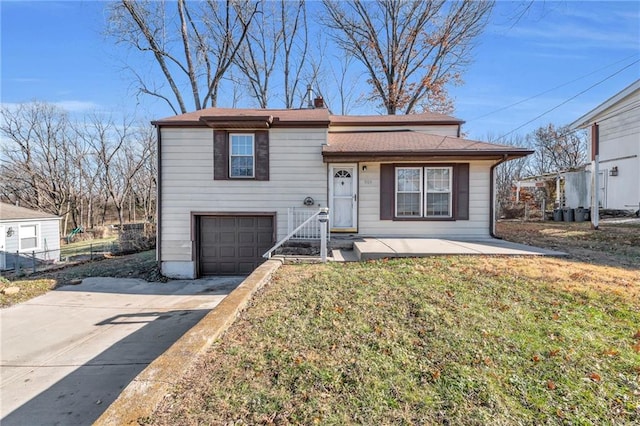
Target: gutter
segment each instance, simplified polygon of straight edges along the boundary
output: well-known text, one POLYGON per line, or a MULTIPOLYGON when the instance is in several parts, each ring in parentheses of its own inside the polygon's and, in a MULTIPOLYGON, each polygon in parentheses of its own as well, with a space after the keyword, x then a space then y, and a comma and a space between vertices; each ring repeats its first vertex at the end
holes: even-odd
POLYGON ((157 221, 156 228, 156 258, 159 270, 162 270, 161 242, 162 230, 161 222, 162 202, 162 158, 161 135, 161 128, 159 124, 154 122, 157 130, 157 163, 156 167, 158 176, 157 175, 156 214, 157 221))
POLYGON ((496 167, 508 160, 509 156, 508 154, 503 154, 503 158, 490 167, 490 198, 489 221, 489 233, 492 238, 502 239, 496 235, 494 231, 495 219, 495 193, 494 188, 495 182, 494 171, 496 167))

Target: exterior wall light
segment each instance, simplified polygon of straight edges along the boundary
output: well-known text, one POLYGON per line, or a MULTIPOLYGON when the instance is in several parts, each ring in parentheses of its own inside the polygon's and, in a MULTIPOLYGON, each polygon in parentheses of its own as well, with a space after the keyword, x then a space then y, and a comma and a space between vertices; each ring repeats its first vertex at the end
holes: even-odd
POLYGON ((13 236, 15 232, 13 228, 11 227, 9 227, 6 233, 7 238, 8 237, 12 237, 13 236))

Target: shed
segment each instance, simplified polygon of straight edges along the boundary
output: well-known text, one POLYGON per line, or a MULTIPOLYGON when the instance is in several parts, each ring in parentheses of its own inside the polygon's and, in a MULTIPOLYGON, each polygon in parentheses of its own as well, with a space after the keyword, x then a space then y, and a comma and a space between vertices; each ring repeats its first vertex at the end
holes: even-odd
POLYGON ((0 202, 0 270, 12 269, 16 267, 16 262, 26 265, 35 259, 39 262, 57 262, 60 258, 60 217, 47 213, 0 202))

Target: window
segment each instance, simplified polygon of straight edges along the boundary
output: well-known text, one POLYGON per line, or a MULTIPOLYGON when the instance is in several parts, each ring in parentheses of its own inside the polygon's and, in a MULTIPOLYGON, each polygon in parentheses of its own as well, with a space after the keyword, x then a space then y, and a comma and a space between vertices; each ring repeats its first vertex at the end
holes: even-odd
POLYGON ((398 168, 396 171, 396 216, 401 217, 422 217, 422 168, 398 168))
POLYGON ((230 145, 229 168, 229 176, 233 178, 254 178, 254 173, 255 160, 254 155, 254 134, 230 134, 230 145))
POLYGON ((236 133, 221 129, 215 129, 213 141, 213 180, 224 180, 269 181, 269 130, 262 130, 246 131, 242 133, 236 133))
POLYGON ((20 250, 27 250, 36 249, 38 246, 38 225, 34 224, 32 225, 21 225, 19 229, 20 245, 20 250))
POLYGON ((452 167, 397 167, 396 174, 395 196, 396 200, 395 216, 399 218, 418 218, 422 217, 431 218, 447 218, 452 216, 452 167))
POLYGON ((425 168, 426 172, 426 217, 451 217, 451 168, 445 166, 441 168, 425 168))

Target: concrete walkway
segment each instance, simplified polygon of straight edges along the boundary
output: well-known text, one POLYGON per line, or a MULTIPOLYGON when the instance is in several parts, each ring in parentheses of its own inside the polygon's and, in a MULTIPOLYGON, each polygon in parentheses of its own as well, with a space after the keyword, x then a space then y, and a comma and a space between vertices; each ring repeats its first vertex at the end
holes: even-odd
MULTIPOLYGON (((464 241, 445 239, 408 238, 364 238, 359 241, 354 241, 353 253, 358 260, 405 257, 421 257, 437 255, 513 255, 566 256, 566 253, 544 249, 496 239, 488 239, 472 241, 464 241)), ((348 254, 343 258, 348 259, 348 254)))
POLYGON ((105 278, 87 278, 78 286, 66 286, 21 304, 0 310, 0 363, 0 422, 1 426, 18 425, 84 425, 93 423, 139 373, 205 316, 242 282, 245 277, 217 277, 193 281, 172 281, 168 283, 149 283, 141 280, 105 278))

